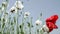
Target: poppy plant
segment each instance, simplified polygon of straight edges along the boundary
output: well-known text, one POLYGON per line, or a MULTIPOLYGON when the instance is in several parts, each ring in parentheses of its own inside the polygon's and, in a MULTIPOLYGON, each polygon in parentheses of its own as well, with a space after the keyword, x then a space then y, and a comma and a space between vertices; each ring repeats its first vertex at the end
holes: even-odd
POLYGON ((58 15, 54 15, 46 19, 46 24, 49 29, 49 33, 50 32, 54 29, 57 29, 59 27, 55 24, 57 19, 58 19, 58 15))

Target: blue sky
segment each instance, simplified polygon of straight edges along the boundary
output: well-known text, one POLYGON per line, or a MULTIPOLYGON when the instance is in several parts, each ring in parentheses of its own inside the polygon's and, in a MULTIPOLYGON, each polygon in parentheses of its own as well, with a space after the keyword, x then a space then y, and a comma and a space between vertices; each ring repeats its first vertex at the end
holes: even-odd
MULTIPOLYGON (((20 0, 24 2, 23 4, 24 6, 24 11, 28 11, 32 14, 30 15, 33 16, 33 24, 37 19, 37 18, 42 11, 43 17, 42 16, 43 20, 47 20, 45 19, 52 15, 57 14, 59 17, 59 18, 56 24, 57 24, 59 28, 57 30, 53 30, 50 34, 60 34, 60 4, 60 0, 20 0)), ((9 5, 8 10, 12 7, 16 0, 9 0, 9 5)), ((0 5, 2 2, 2 0, 0 0, 0 5)))

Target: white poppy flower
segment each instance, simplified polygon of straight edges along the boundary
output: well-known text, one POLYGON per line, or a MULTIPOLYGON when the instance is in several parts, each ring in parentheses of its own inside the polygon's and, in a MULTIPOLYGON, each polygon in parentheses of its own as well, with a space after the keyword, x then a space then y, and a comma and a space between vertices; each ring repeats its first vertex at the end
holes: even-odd
POLYGON ((21 9, 22 10, 24 6, 23 6, 21 1, 16 1, 15 5, 17 9, 21 9))
POLYGON ((44 24, 42 28, 44 32, 49 32, 49 28, 45 25, 44 24))
POLYGON ((7 5, 7 2, 2 2, 2 12, 7 5))
POLYGON ((36 23, 36 25, 42 25, 42 21, 38 20, 34 23, 36 23))
POLYGON ((16 12, 16 10, 17 10, 15 6, 13 6, 10 10, 10 12, 13 12, 11 13, 16 12))
POLYGON ((24 18, 28 17, 30 14, 29 12, 25 12, 24 14, 24 18))
POLYGON ((7 2, 2 2, 2 6, 6 7, 7 6, 7 2))

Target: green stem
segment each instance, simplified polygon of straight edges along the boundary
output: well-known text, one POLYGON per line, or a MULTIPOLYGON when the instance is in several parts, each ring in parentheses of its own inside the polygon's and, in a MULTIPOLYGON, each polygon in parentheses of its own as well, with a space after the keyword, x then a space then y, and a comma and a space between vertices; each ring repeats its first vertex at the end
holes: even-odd
POLYGON ((31 34, 31 30, 32 24, 32 18, 31 16, 30 25, 29 30, 29 34, 31 34))

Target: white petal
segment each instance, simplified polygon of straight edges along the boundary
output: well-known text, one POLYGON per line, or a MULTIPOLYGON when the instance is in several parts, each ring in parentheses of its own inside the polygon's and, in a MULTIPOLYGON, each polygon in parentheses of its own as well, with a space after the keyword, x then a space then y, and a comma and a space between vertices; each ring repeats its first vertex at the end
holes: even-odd
POLYGON ((11 9, 11 10, 15 10, 15 9, 14 5, 11 9))
POLYGON ((25 16, 26 14, 29 15, 31 14, 29 12, 25 12, 25 16))
POLYGON ((45 25, 43 25, 43 28, 45 32, 48 32, 49 30, 49 28, 45 25))
POLYGON ((17 7, 15 8, 23 9, 24 6, 23 6, 21 1, 16 1, 15 5, 17 7))
POLYGON ((28 17, 30 14, 29 12, 25 12, 24 14, 24 18, 28 17))
POLYGON ((5 8, 7 6, 7 2, 2 2, 2 4, 5 8))
POLYGON ((9 10, 12 11, 15 13, 17 13, 17 10, 15 6, 14 6, 9 10))
POLYGON ((35 22, 37 25, 42 25, 42 21, 38 20, 35 22))

